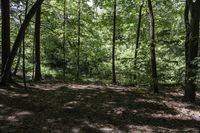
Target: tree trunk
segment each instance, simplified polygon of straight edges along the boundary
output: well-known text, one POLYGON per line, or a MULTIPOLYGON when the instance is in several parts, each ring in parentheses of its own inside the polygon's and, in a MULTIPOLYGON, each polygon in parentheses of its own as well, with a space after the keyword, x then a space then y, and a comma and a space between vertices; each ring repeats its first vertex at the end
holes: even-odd
POLYGON ((134 71, 135 69, 134 80, 136 84, 137 75, 136 73, 137 65, 137 58, 139 46, 140 36, 140 31, 141 23, 142 15, 142 11, 144 3, 144 0, 142 0, 142 4, 140 6, 138 18, 139 19, 138 22, 137 32, 136 45, 135 49, 134 64, 134 71))
MULTIPOLYGON (((198 55, 198 51, 199 35, 199 31, 200 13, 200 1, 193 2, 191 1, 186 1, 188 5, 191 16, 190 21, 189 27, 190 27, 188 35, 190 36, 188 38, 186 36, 186 44, 187 42, 189 43, 186 48, 187 48, 186 51, 187 52, 186 57, 186 82, 184 98, 185 101, 193 102, 195 101, 196 89, 196 82, 195 84, 196 79, 198 66, 195 60, 198 55), (187 39, 188 39, 190 40, 188 41, 187 39)), ((188 29, 186 29, 186 32, 188 32, 188 29)), ((187 16, 189 14, 186 14, 186 18, 187 16)), ((187 13, 189 13, 188 11, 187 13)))
POLYGON ((66 62, 66 58, 65 60, 66 56, 65 51, 66 53, 65 49, 66 41, 66 0, 64 0, 64 6, 63 19, 64 17, 63 24, 63 61, 64 59, 63 66, 63 76, 65 80, 66 66, 65 68, 66 63, 65 65, 66 62))
MULTIPOLYGON (((185 68, 186 72, 188 69, 189 62, 188 61, 188 55, 189 53, 188 52, 189 48, 188 50, 189 41, 190 29, 189 14, 189 1, 191 0, 186 0, 185 5, 184 17, 185 23, 186 34, 185 39, 185 66, 186 70, 185 68)), ((187 73, 187 71, 186 73, 185 71, 185 76, 186 78, 187 76, 186 77, 187 73)), ((187 82, 186 79, 185 77, 185 80, 185 84, 187 82)))
POLYGON ((78 39, 77 54, 77 81, 81 80, 80 79, 80 32, 81 34, 80 27, 80 21, 81 17, 80 19, 81 15, 81 0, 78 0, 78 39))
POLYGON ((114 3, 113 10, 113 38, 112 53, 112 83, 115 84, 116 84, 117 80, 116 82, 116 77, 115 62, 115 52, 116 38, 116 12, 117 2, 118 1, 114 0, 114 1, 113 5, 114 3))
POLYGON ((154 15, 152 5, 151 0, 148 0, 149 15, 150 17, 150 44, 151 60, 151 74, 152 72, 151 76, 152 80, 151 87, 154 91, 154 93, 158 93, 158 86, 157 71, 156 61, 155 46, 155 28, 154 15))
POLYGON ((29 24, 29 23, 36 12, 38 8, 43 2, 45 0, 37 0, 30 10, 25 18, 24 22, 23 23, 21 26, 16 38, 16 39, 12 48, 12 50, 7 61, 5 66, 4 69, 1 80, 1 85, 6 85, 8 81, 9 75, 9 73, 11 69, 13 62, 14 59, 17 53, 18 49, 20 46, 24 36, 26 30, 29 24))
POLYGON ((41 18, 41 6, 39 6, 37 11, 36 13, 35 28, 35 74, 34 81, 40 81, 42 79, 41 72, 41 67, 40 52, 40 34, 41 18))
MULTIPOLYGON (((2 75, 6 64, 6 62, 10 54, 10 0, 1 0, 1 6, 2 22, 2 64, 1 73, 2 75)), ((11 74, 9 73, 8 73, 9 75, 11 74)))
POLYGON ((17 62, 13 73, 11 74, 14 76, 18 75, 17 74, 18 69, 19 69, 21 58, 21 50, 22 52, 21 48, 21 46, 19 49, 17 62))
MULTIPOLYGON (((26 69, 25 62, 25 33, 23 37, 23 42, 21 43, 23 43, 22 47, 23 59, 23 80, 25 89, 27 89, 26 82, 26 71, 25 67, 26 69)), ((25 12, 24 16, 28 15, 27 14, 29 2, 29 0, 26 0, 26 5, 25 12)))

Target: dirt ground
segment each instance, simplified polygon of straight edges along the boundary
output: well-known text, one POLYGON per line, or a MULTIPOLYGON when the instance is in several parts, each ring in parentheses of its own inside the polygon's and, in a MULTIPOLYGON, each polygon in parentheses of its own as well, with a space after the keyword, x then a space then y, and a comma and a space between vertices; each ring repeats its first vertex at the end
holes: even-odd
MULTIPOLYGON (((8 88, 0 88, 0 133, 80 133, 124 133, 128 132, 132 133, 149 132, 147 133, 156 132, 181 132, 179 133, 185 132, 198 133, 200 130, 200 100, 198 99, 196 104, 183 103, 182 100, 183 92, 181 88, 177 87, 166 87, 160 88, 161 93, 157 94, 154 94, 149 90, 145 88, 130 87, 114 86, 103 86, 90 84, 84 85, 78 84, 52 83, 43 83, 29 84, 26 91, 21 85, 13 85, 8 88)), ((197 94, 197 99, 200 98, 200 94, 197 94)))

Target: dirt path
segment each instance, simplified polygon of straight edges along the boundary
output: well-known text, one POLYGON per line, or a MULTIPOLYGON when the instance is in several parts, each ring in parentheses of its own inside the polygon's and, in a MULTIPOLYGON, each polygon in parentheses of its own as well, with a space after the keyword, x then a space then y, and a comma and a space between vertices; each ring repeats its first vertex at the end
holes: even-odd
POLYGON ((58 83, 41 83, 28 86, 30 87, 27 91, 19 87, 13 86, 8 89, 0 88, 0 132, 3 133, 13 132, 22 133, 72 133, 76 133, 83 132, 88 133, 103 132, 107 133, 140 132, 197 132, 200 128, 200 106, 198 105, 186 104, 181 101, 182 91, 178 88, 165 88, 161 93, 156 95, 151 93, 146 88, 139 88, 115 86, 82 85, 58 83))

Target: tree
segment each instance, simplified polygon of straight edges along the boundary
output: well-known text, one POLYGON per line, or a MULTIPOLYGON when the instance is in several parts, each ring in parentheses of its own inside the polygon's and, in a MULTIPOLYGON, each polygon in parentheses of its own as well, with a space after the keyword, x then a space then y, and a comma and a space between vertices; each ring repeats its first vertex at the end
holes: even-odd
POLYGON ((200 14, 200 1, 198 0, 197 0, 194 2, 191 0, 186 0, 185 12, 185 16, 186 34, 186 42, 185 46, 186 66, 185 90, 184 99, 186 101, 193 102, 195 101, 196 89, 196 82, 195 84, 196 79, 198 66, 196 62, 195 61, 198 55, 199 34, 199 30, 200 14), (189 15, 190 13, 190 17, 189 15))
POLYGON ((154 15, 153 11, 152 4, 151 0, 148 0, 149 15, 150 19, 150 44, 151 60, 151 76, 152 80, 151 87, 154 91, 156 93, 158 93, 158 86, 157 71, 156 61, 155 46, 155 28, 154 15))
POLYGON ((16 65, 14 70, 12 74, 14 76, 16 76, 17 73, 20 65, 21 57, 21 51, 22 51, 20 46, 18 53, 18 57, 16 65))
POLYGON ((77 40, 78 38, 77 42, 78 40, 77 49, 77 79, 79 82, 80 78, 80 42, 81 44, 80 40, 81 28, 81 24, 80 26, 81 22, 81 0, 78 0, 78 35, 77 40))
POLYGON ((34 34, 35 40, 35 73, 34 80, 36 81, 40 81, 42 79, 41 70, 41 66, 40 51, 40 36, 41 20, 41 6, 39 6, 36 13, 35 24, 35 36, 34 34))
MULTIPOLYGON (((1 73, 2 75, 6 64, 6 60, 7 61, 10 54, 10 0, 1 0, 1 6, 2 22, 2 36, 1 34, 2 38, 2 64, 1 73)), ((9 72, 8 74, 10 75, 9 72)))
POLYGON ((9 73, 11 69, 14 59, 17 53, 18 49, 19 48, 24 36, 26 30, 29 24, 29 23, 36 12, 38 8, 43 2, 45 0, 37 0, 32 7, 26 16, 25 19, 22 24, 20 28, 16 38, 10 54, 6 62, 6 65, 5 65, 1 80, 1 85, 6 85, 8 81, 9 73))
MULTIPOLYGON (((22 44, 23 42, 22 46, 23 60, 23 80, 25 89, 27 89, 26 84, 26 72, 25 59, 25 35, 24 33, 22 44)), ((27 14, 29 4, 29 0, 26 0, 25 14, 23 15, 26 16, 27 14)), ((21 23, 21 22, 20 21, 20 23, 21 23)))
POLYGON ((115 49, 116 45, 115 47, 116 43, 116 12, 117 2, 118 1, 114 0, 113 5, 113 38, 112 42, 113 40, 112 49, 112 83, 116 84, 117 80, 116 82, 116 77, 115 62, 115 49))
MULTIPOLYGON (((144 0, 142 0, 142 2, 140 6, 138 18, 138 22, 137 33, 136 44, 135 49, 134 64, 134 69, 136 72, 137 64, 137 58, 139 46, 140 36, 140 31, 141 23, 142 15, 142 11, 144 3, 144 0)), ((136 73, 135 71, 134 78, 135 82, 137 77, 136 73)))
POLYGON ((66 66, 65 62, 66 64, 66 56, 65 51, 66 53, 65 49, 66 41, 66 0, 64 0, 64 4, 63 17, 64 21, 63 19, 63 58, 64 62, 63 65, 64 63, 63 68, 63 76, 65 79, 66 68, 65 64, 66 66))

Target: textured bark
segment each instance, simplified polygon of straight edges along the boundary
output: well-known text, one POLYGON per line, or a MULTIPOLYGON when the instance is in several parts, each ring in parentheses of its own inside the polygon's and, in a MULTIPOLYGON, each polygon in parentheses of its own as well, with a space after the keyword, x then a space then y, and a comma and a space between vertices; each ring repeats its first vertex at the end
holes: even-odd
POLYGON ((1 73, 2 75, 6 64, 6 62, 10 54, 10 0, 1 0, 1 7, 2 23, 2 64, 1 73))
MULTIPOLYGON (((200 1, 198 0, 195 2, 189 1, 185 1, 187 2, 186 9, 185 17, 188 17, 189 12, 191 13, 190 20, 188 26, 186 26, 186 33, 187 31, 186 40, 186 78, 184 100, 187 101, 191 102, 195 102, 196 92, 196 82, 195 84, 196 79, 198 66, 195 60, 198 55, 199 34, 199 30, 200 14, 200 1), (189 9, 187 9, 188 7, 189 9), (188 11, 186 10, 190 10, 188 11)), ((186 19, 187 21, 187 18, 186 19)))
POLYGON ((16 38, 16 39, 12 48, 12 50, 7 61, 5 66, 4 69, 1 80, 1 85, 6 85, 8 81, 9 75, 9 73, 13 64, 14 59, 17 53, 18 49, 20 46, 24 36, 26 30, 29 24, 29 23, 36 12, 38 8, 42 3, 45 0, 37 0, 30 10, 25 18, 25 19, 22 25, 21 26, 16 38))
POLYGON ((150 46, 151 50, 150 48, 151 56, 151 76, 152 80, 151 87, 154 91, 154 93, 158 93, 158 86, 157 71, 156 61, 155 46, 155 28, 154 15, 152 5, 151 0, 148 0, 149 15, 150 17, 150 46))
POLYGON ((36 18, 35 25, 35 74, 34 81, 40 81, 42 79, 41 70, 41 66, 40 51, 40 34, 41 30, 40 32, 41 22, 41 7, 40 5, 36 13, 36 17, 35 20, 36 18))
POLYGON ((115 68, 116 70, 115 65, 115 54, 116 40, 116 12, 117 2, 118 1, 114 0, 114 2, 113 6, 114 4, 113 9, 113 38, 112 53, 112 83, 115 84, 116 84, 117 80, 116 82, 116 72, 115 68))

